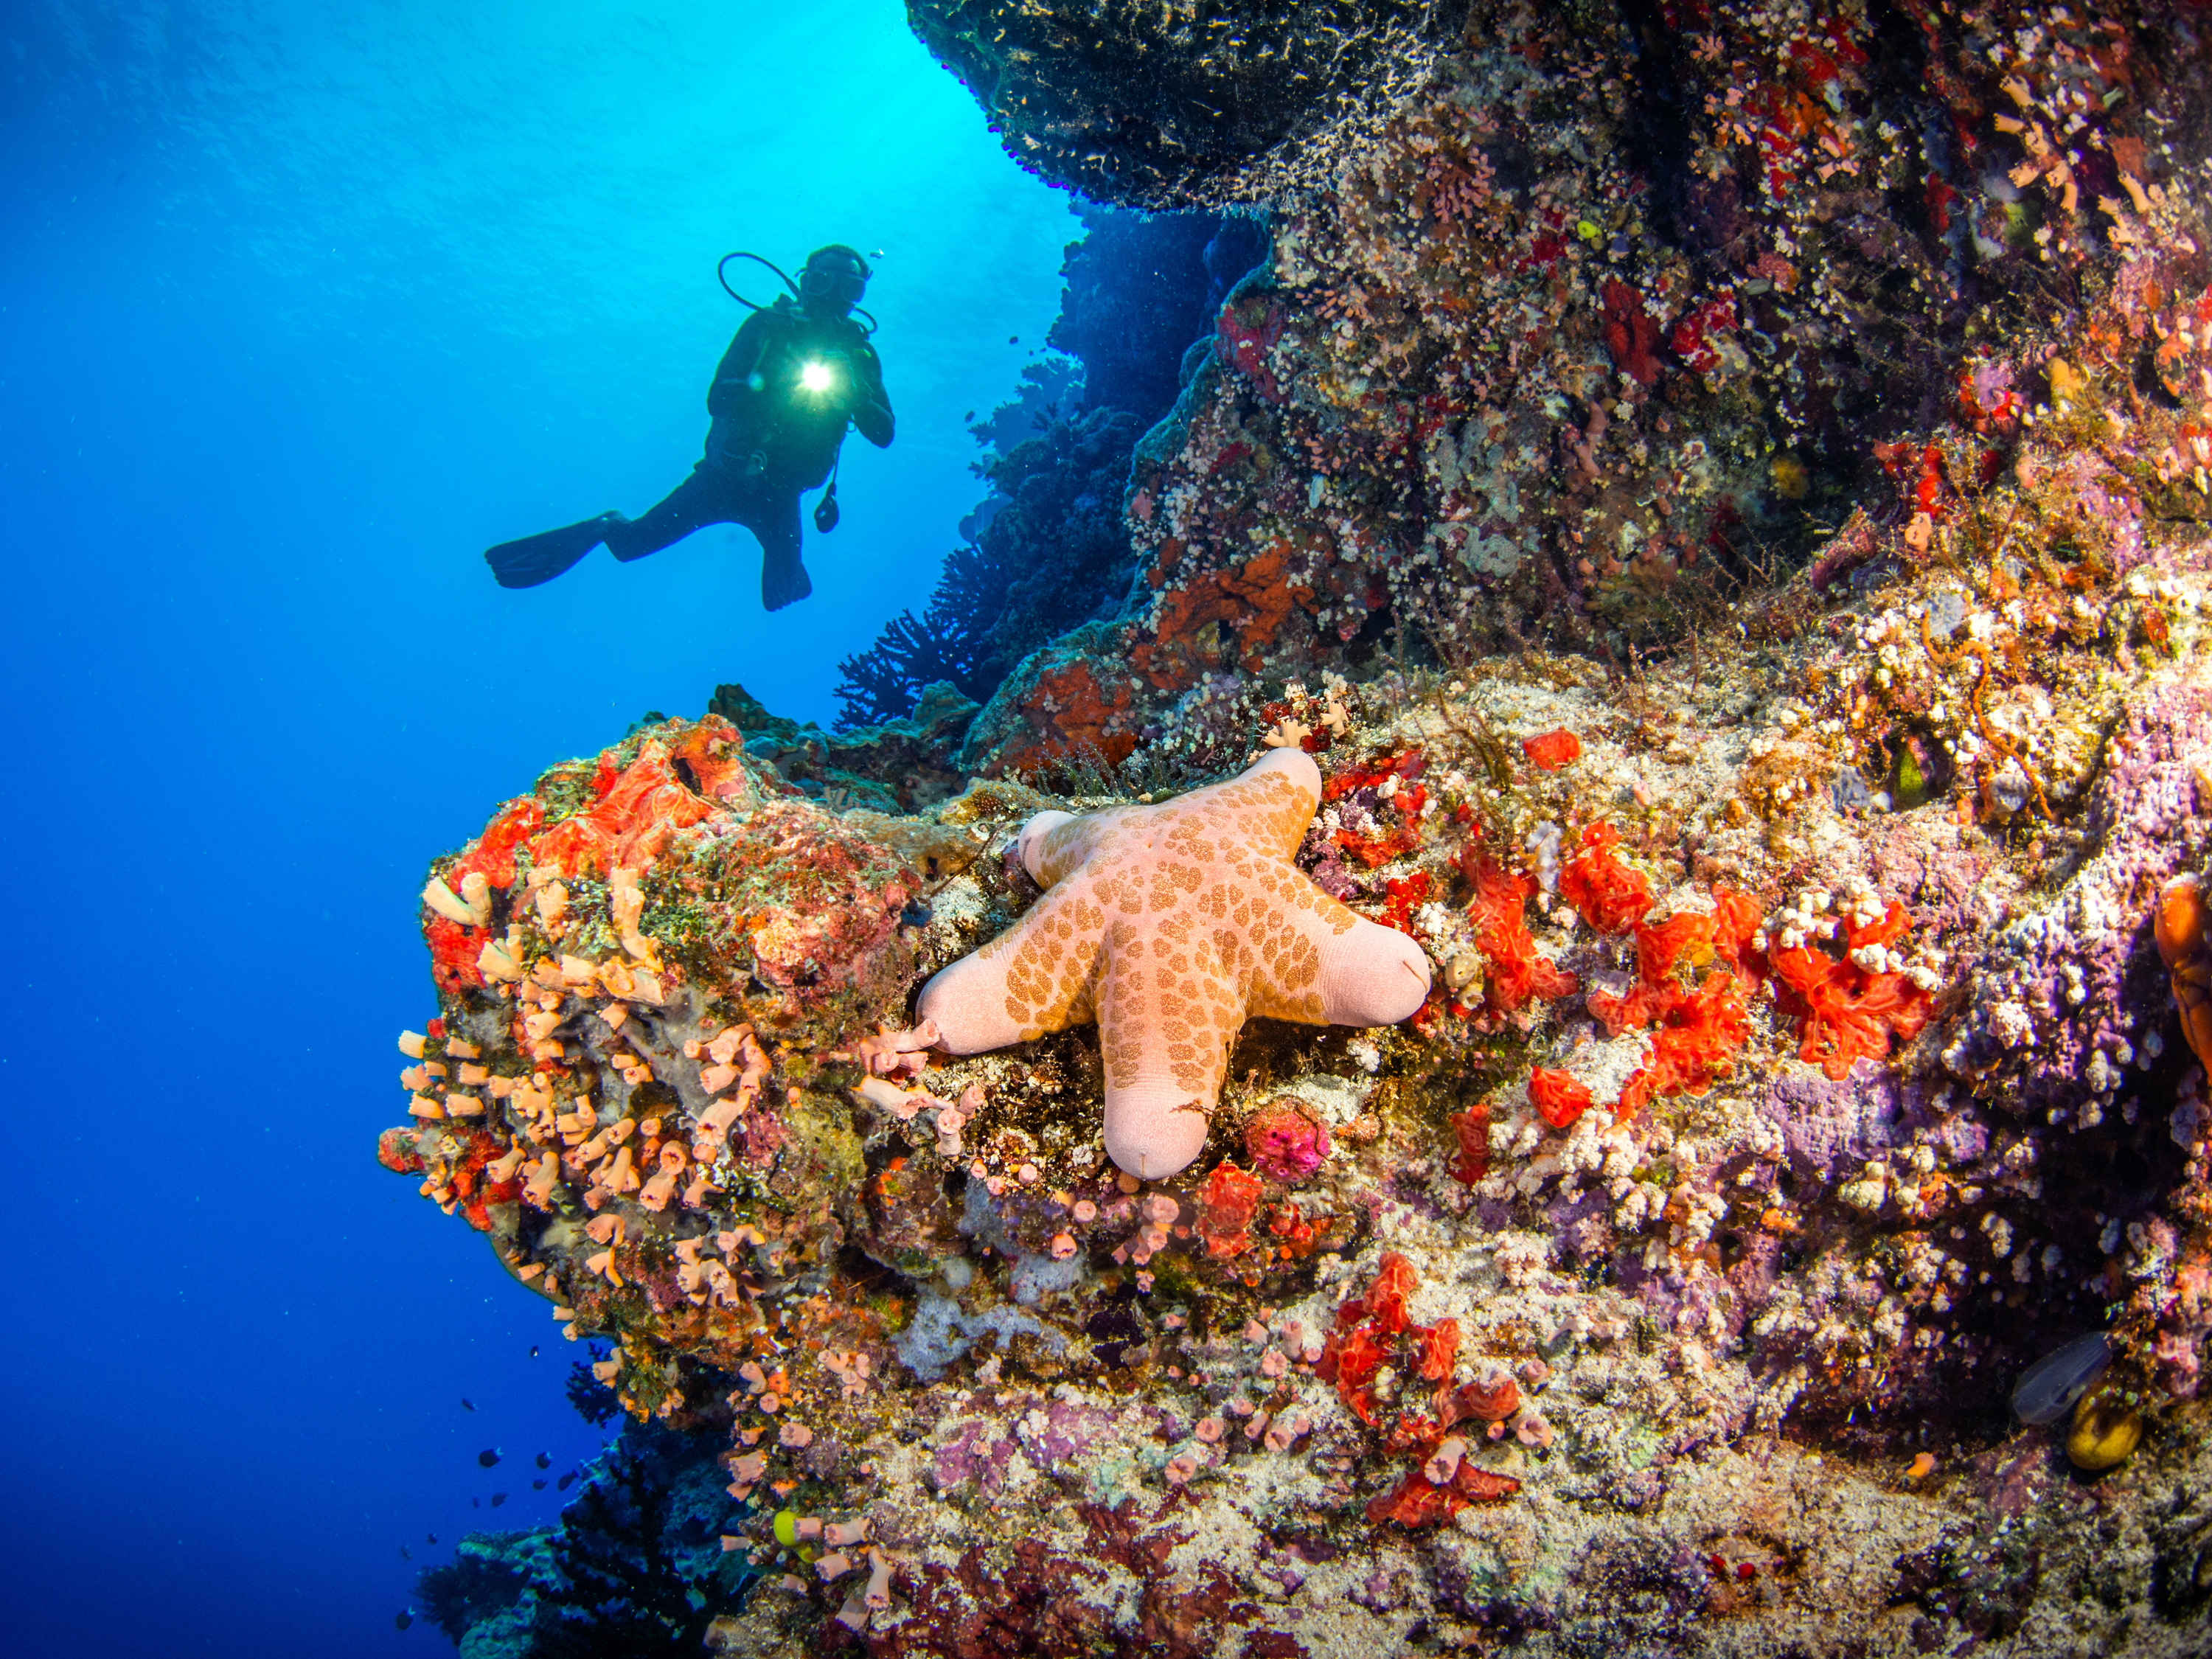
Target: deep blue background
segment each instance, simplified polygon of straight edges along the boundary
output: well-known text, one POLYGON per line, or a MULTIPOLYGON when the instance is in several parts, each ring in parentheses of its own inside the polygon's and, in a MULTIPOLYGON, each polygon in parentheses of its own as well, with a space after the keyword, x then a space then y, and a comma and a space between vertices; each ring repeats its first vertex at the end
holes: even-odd
POLYGON ((392 1628, 417 1570, 469 1528, 546 1520, 556 1497, 528 1490, 538 1449, 562 1472, 598 1444, 560 1396, 570 1357, 542 1301, 511 1287, 479 1239, 372 1162, 375 1132, 401 1114, 394 1034, 434 1012, 413 902, 423 866, 556 758, 596 750, 647 708, 696 714, 718 680, 739 680, 780 712, 828 719, 836 661, 926 593, 976 487, 963 417, 1002 398, 1053 315, 1067 203, 1007 163, 965 92, 910 39, 896 0, 791 6, 684 0, 38 4, 0 5, 0 550, 4 550, 6 973, 0 997, 0 1106, 7 1127, 0 1650, 28 1655, 443 1651, 435 1627, 392 1628), (716 255, 744 246, 792 261, 830 239, 885 251, 871 295, 901 434, 889 453, 849 446, 837 534, 808 540, 815 597, 771 619, 759 611, 754 544, 722 529, 627 568, 601 553, 547 589, 504 593, 478 562, 483 544, 610 507, 638 512, 681 477, 700 450, 705 380, 740 314, 712 281, 716 255))

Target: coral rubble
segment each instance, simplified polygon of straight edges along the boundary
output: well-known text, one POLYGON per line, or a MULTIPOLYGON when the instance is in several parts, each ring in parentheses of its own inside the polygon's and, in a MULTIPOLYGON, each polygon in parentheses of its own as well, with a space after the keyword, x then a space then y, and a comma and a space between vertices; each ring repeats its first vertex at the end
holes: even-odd
MULTIPOLYGON (((402 1038, 408 1118, 378 1148, 588 1337, 623 1408, 720 1458, 732 1577, 694 1589, 708 1649, 728 1653, 1309 1655, 1408 1651, 2197 1655, 2212 1629, 2212 1462, 2201 1369, 2212 1325, 2212 1113, 2205 1085, 2212 801, 2212 276, 2204 155, 2212 70, 2194 9, 1691 3, 1553 9, 1479 3, 1436 44, 1421 81, 1276 204, 1268 263, 1228 291, 1168 416, 1133 448, 1121 520, 1135 590, 1012 666, 974 715, 941 693, 896 731, 805 737, 735 696, 553 770, 432 872, 422 908, 438 1018, 402 1038), (964 1057, 918 1013, 929 976, 1051 911, 1019 833, 1037 811, 1164 807, 1273 753, 1312 757, 1320 799, 1290 860, 1317 890, 1427 957, 1431 994, 1395 1027, 1243 1024, 1196 1157, 1150 1182, 1117 1169, 1100 1131, 1109 1066, 1086 1024, 964 1057)), ((1078 9, 1041 3, 1009 25, 1009 143, 1079 147, 1088 129, 1018 89, 1063 61, 1033 41, 1078 9)), ((1108 150, 1098 176, 1234 182, 1243 161, 1108 150)), ((1279 139, 1255 131, 1228 146, 1257 167, 1279 139)))

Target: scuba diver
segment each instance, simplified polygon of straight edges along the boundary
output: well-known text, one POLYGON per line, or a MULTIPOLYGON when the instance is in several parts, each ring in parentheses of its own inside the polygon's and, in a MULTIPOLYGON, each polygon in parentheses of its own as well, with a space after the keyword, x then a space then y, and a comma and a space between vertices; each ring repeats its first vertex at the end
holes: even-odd
POLYGON ((827 532, 836 522, 836 484, 831 477, 848 422, 878 448, 892 442, 895 422, 867 330, 849 315, 864 294, 871 268, 853 247, 830 244, 809 255, 792 295, 753 309, 724 354, 707 396, 711 423, 703 456, 688 478, 638 520, 611 511, 579 523, 491 547, 484 556, 500 585, 514 589, 540 585, 569 569, 603 541, 619 562, 642 558, 712 523, 736 523, 753 531, 763 549, 762 600, 770 612, 805 598, 812 589, 801 560, 800 494, 832 479, 813 516, 818 530, 827 532))

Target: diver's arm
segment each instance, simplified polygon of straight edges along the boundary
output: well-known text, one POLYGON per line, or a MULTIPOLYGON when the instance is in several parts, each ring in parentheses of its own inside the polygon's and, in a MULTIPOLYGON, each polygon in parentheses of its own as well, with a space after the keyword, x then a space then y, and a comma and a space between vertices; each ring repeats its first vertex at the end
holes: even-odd
POLYGON ((718 418, 740 415, 759 408, 763 393, 750 384, 776 331, 771 313, 764 309, 755 313, 741 325, 721 359, 707 396, 709 416, 718 418))
POLYGON ((852 352, 851 358, 855 381, 854 394, 850 411, 852 422, 863 436, 878 447, 887 447, 894 439, 895 418, 883 384, 880 362, 872 347, 863 343, 852 352))

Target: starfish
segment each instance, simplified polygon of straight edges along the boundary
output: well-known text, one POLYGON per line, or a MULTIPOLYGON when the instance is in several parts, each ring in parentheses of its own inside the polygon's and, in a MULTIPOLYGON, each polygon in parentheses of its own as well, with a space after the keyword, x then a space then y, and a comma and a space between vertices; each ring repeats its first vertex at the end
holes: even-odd
POLYGON ((1321 799, 1321 774, 1303 750, 1279 748, 1236 778, 1161 804, 1088 813, 1042 812, 1027 821, 1016 844, 1024 866, 1047 891, 1014 927, 935 975, 922 990, 917 1014, 935 1021, 945 1047, 959 1055, 985 1052, 1096 1020, 1105 1065, 1104 1138, 1114 1163, 1139 1178, 1157 1179, 1181 1171, 1202 1151, 1235 1038, 1248 1017, 1365 1026, 1397 1023, 1418 1011, 1431 988, 1430 963, 1407 935, 1360 917, 1322 891, 1291 862, 1321 799))

